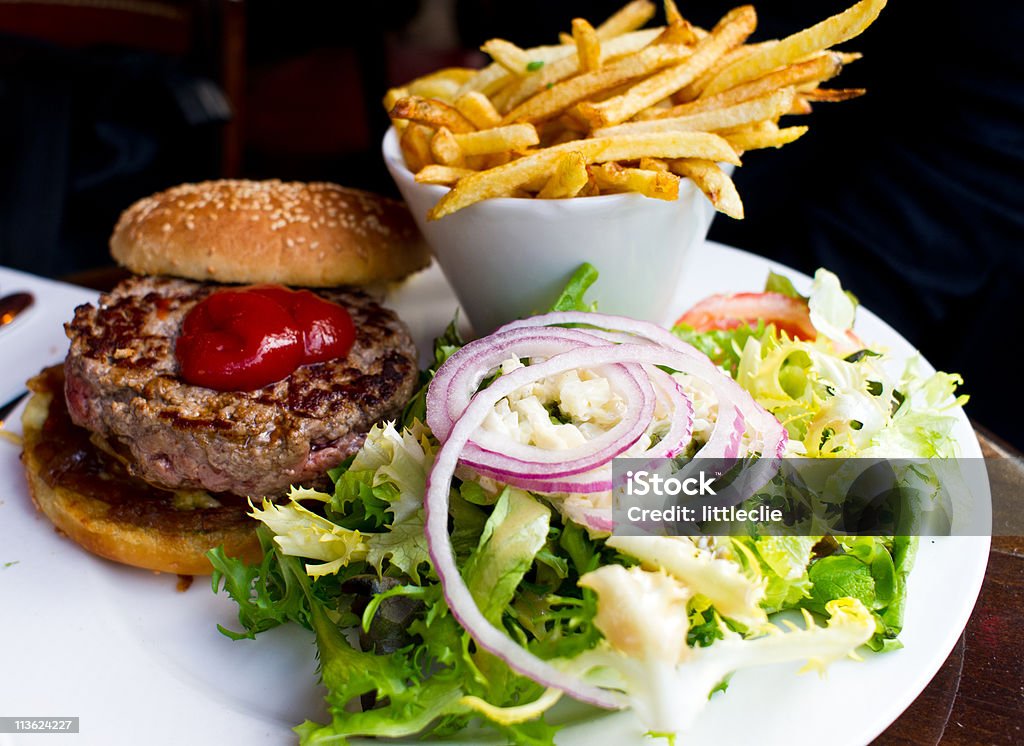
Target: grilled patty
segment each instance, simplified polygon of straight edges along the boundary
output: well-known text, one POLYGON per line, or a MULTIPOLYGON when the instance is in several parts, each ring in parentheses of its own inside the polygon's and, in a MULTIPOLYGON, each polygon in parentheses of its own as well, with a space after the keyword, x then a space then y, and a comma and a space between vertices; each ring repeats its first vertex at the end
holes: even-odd
POLYGON ((122 457, 131 473, 159 487, 174 490, 198 489, 250 496, 278 496, 292 485, 318 484, 327 469, 337 465, 358 449, 367 430, 378 421, 397 416, 414 391, 417 379, 417 354, 407 329, 397 316, 357 289, 315 290, 318 295, 346 307, 356 326, 356 339, 348 357, 301 367, 286 379, 251 392, 221 392, 185 383, 179 376, 174 347, 187 311, 220 286, 168 278, 134 277, 100 298, 98 306, 80 305, 65 329, 71 342, 65 365, 67 406, 74 422, 90 430, 106 450, 122 457))

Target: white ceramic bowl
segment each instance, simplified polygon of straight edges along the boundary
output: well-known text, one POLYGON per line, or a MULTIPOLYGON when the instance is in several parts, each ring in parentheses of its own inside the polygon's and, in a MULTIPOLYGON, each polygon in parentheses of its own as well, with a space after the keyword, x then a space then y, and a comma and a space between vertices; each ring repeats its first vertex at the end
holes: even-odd
POLYGON ((389 170, 477 334, 486 334, 507 321, 547 310, 581 262, 591 262, 601 275, 586 297, 597 301, 599 311, 662 323, 670 322, 677 309, 673 302, 686 269, 700 251, 715 211, 706 198, 689 180, 682 180, 678 199, 671 202, 630 193, 558 200, 499 198, 482 201, 436 221, 427 221, 426 214, 449 188, 417 183, 402 158, 395 131, 390 129, 383 140, 383 156, 389 170))

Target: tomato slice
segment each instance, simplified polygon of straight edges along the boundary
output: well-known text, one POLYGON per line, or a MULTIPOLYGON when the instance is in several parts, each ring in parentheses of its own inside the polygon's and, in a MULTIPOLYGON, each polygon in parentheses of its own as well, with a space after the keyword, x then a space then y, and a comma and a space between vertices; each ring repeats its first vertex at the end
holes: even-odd
POLYGON ((808 306, 805 301, 774 292, 742 293, 712 295, 696 304, 679 318, 676 323, 688 325, 701 332, 718 329, 725 330, 737 328, 741 325, 755 326, 761 320, 767 325, 774 324, 777 329, 784 332, 792 338, 811 341, 816 340, 817 332, 810 320, 808 306))

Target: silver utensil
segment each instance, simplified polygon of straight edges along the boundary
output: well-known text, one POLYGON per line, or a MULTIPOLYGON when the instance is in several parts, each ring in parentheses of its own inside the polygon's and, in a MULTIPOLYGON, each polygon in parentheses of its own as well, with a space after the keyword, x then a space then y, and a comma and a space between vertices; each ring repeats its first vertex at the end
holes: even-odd
POLYGON ((0 329, 14 321, 17 316, 29 308, 34 304, 34 297, 31 293, 25 292, 16 292, 0 298, 0 329))
POLYGON ((10 414, 29 393, 28 391, 24 391, 0 407, 0 429, 3 429, 6 420, 10 414))

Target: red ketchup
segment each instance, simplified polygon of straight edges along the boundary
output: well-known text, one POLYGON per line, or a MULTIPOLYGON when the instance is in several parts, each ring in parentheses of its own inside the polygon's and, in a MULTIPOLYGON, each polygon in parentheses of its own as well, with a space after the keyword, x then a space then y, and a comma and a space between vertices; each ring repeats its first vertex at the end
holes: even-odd
POLYGON ((216 291, 197 304, 186 316, 175 350, 182 378, 189 383, 222 391, 237 390, 254 390, 286 378, 301 365, 321 362, 347 355, 355 339, 355 327, 349 314, 343 307, 322 298, 307 290, 293 291, 280 286, 255 286, 216 291))

